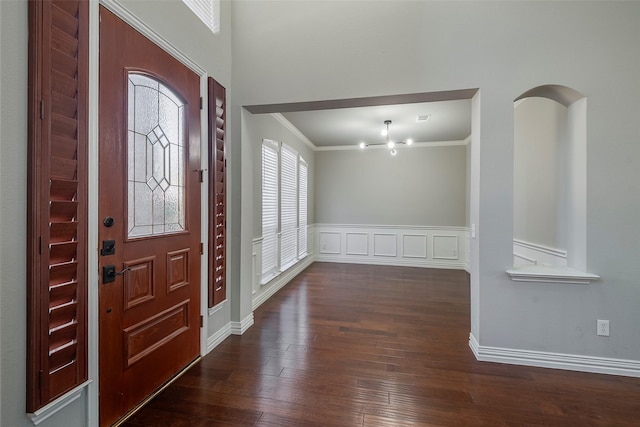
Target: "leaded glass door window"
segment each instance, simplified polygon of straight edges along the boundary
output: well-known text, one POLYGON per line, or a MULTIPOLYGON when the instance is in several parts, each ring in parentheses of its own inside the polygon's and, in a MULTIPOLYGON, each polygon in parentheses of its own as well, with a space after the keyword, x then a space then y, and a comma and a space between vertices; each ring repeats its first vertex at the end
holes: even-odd
POLYGON ((167 234, 185 231, 185 103, 170 87, 148 75, 130 72, 128 79, 128 237, 132 238, 167 234))

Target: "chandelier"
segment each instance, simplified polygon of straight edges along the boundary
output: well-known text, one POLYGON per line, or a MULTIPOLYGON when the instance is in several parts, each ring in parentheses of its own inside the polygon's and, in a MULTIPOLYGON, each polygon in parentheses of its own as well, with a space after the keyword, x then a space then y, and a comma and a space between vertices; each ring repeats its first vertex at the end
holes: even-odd
POLYGON ((361 142, 359 145, 361 149, 363 149, 372 146, 378 146, 385 145, 390 149, 389 153, 393 156, 397 155, 397 151, 395 148, 396 145, 403 144, 409 146, 413 144, 413 139, 408 139, 405 141, 391 141, 389 134, 389 127, 393 121, 389 120, 385 120, 384 122, 385 128, 381 132, 382 135, 386 137, 386 141, 379 143, 369 143, 361 142))

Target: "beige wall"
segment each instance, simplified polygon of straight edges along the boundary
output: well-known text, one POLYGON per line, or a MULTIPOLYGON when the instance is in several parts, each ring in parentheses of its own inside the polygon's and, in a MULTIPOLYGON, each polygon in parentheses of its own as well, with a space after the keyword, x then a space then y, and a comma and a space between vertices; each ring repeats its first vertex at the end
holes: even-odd
POLYGON ((565 172, 567 165, 566 161, 568 113, 567 108, 555 101, 545 98, 525 98, 514 105, 514 238, 532 243, 539 244, 553 248, 566 250, 566 240, 565 236, 566 220, 564 204, 566 199, 565 172))
POLYGON ((316 152, 316 222, 324 224, 412 225, 443 226, 465 226, 466 146, 444 147, 400 147, 396 156, 391 156, 388 149, 376 149, 316 152))

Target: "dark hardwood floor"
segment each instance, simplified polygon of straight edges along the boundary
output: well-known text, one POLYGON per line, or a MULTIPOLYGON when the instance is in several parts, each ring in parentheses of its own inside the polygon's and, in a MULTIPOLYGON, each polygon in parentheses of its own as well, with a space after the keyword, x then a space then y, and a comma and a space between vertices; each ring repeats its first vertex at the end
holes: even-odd
POLYGON ((127 421, 124 426, 549 426, 640 426, 640 379, 507 365, 476 361, 468 345, 470 301, 468 275, 460 271, 322 263, 315 263, 255 311, 255 324, 242 336, 231 336, 127 421))

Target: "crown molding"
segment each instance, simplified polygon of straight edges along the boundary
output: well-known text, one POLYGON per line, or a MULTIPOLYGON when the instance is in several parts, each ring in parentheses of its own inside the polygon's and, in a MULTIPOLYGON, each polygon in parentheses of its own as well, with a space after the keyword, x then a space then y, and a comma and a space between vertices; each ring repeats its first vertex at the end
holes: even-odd
MULTIPOLYGON (((407 149, 439 147, 454 146, 463 146, 468 144, 470 140, 469 138, 462 140, 442 141, 422 142, 414 142, 411 146, 407 146, 404 144, 397 144, 394 148, 401 150, 407 149)), ((361 149, 358 145, 326 146, 317 146, 315 151, 339 151, 356 150, 379 149, 389 149, 385 144, 368 145, 365 149, 361 149)))
POLYGON ((280 113, 271 113, 270 115, 291 132, 305 144, 314 151, 318 151, 318 147, 310 140, 295 126, 289 121, 280 113))

